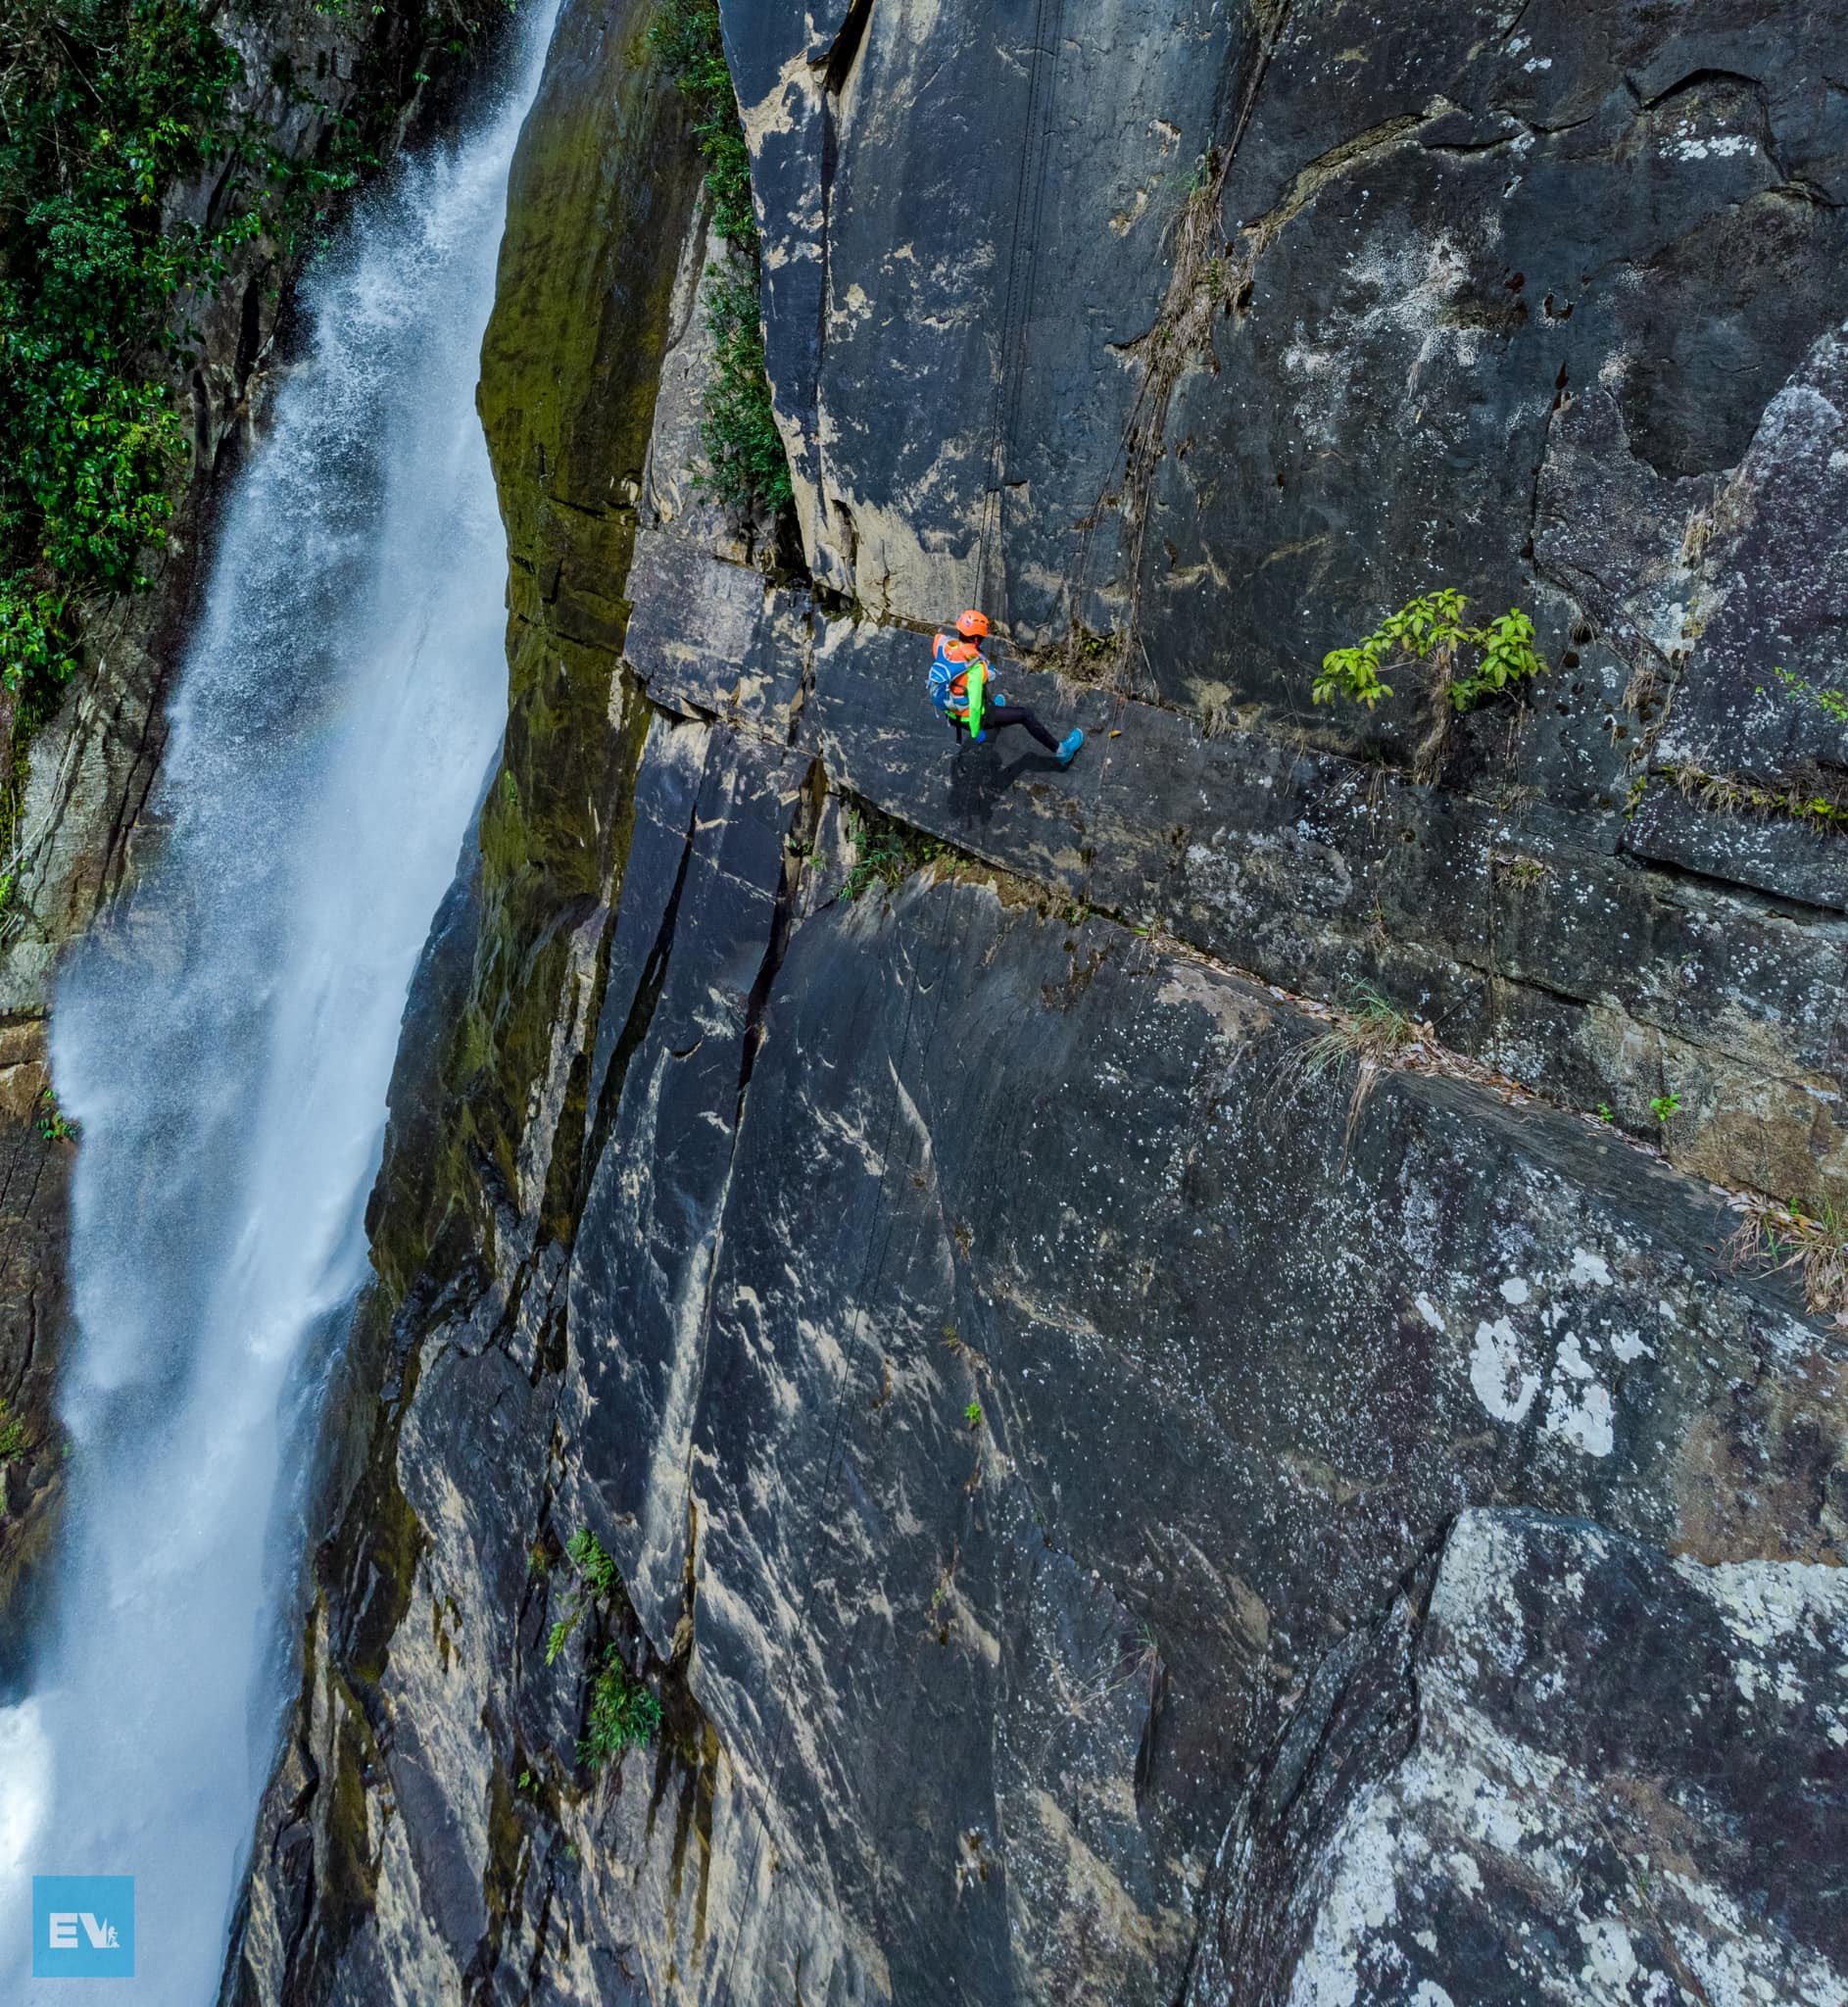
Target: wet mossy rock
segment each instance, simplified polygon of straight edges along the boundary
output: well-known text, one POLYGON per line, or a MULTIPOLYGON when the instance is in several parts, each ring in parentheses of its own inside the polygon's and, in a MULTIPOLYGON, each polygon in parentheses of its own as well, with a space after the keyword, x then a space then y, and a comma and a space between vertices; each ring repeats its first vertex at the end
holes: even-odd
POLYGON ((1842 6, 1339 10, 1175 4, 720 6, 762 224, 766 355, 803 545, 771 566, 694 487, 707 272, 698 153, 649 45, 651 8, 566 3, 518 159, 480 396, 510 538, 507 754, 413 992, 370 1226, 379 1275, 337 1404, 303 1690, 263 1814, 226 1996, 247 2007, 380 2001, 982 2007, 1848 1999, 1848 1924, 1824 1885, 1848 1800, 1841 1594, 1848 1535, 1848 1338, 1782 1274, 1729 1258, 1730 1197, 1841 1194, 1848 890, 1839 838, 1724 805, 1845 770, 1848 747, 1774 671, 1832 688, 1848 605, 1840 219, 1848 99, 1822 83, 1842 6), (1427 695, 1415 666, 1376 717, 1308 706, 1321 654, 1441 586, 1534 612, 1547 671, 1470 712, 1414 773, 1427 695), (1091 738, 1069 771, 1005 742, 958 755, 919 694, 926 633, 979 589, 1002 627, 1003 687, 1091 738), (657 1742, 593 1770, 578 1755, 609 1649, 662 1709, 657 1742), (1362 979, 1395 1029, 1377 1074, 1342 1008, 1362 979), (566 1543, 588 1531, 622 1582, 587 1606, 566 1543), (854 832, 892 825, 886 872, 853 872, 854 832))

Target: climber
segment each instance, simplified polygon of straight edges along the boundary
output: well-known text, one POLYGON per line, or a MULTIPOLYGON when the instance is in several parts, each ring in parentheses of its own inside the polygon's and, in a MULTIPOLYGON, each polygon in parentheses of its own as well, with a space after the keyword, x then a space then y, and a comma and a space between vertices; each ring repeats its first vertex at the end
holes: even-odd
POLYGON ((1084 733, 1076 727, 1058 742, 1029 707, 1008 705, 997 691, 989 700, 993 668, 981 652, 980 641, 991 632, 987 615, 970 609, 957 617, 955 638, 940 631, 935 639, 929 684, 931 700, 960 739, 965 732, 979 744, 992 732, 1020 724, 1063 765, 1068 765, 1084 742, 1084 733))

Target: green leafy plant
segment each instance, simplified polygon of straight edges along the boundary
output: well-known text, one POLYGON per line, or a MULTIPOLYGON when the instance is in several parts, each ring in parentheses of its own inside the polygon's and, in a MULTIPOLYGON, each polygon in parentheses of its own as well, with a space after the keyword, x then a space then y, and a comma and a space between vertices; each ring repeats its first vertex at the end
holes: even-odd
POLYGON ((47 1141, 73 1140, 78 1135, 77 1125, 70 1121, 62 1112, 56 1092, 48 1086, 39 1097, 38 1125, 40 1136, 47 1141))
POLYGON ((1652 1113, 1659 1123, 1665 1124, 1681 1110, 1681 1102, 1678 1092, 1671 1092, 1651 1099, 1648 1104, 1652 1113))
POLYGON ((141 552, 164 542, 187 440, 170 389, 174 367, 187 361, 198 334, 180 309, 217 289, 237 247, 283 229, 303 191, 263 129, 233 107, 242 63, 199 0, 0 0, 0 369, 9 387, 0 407, 0 675, 15 690, 33 677, 66 678, 73 667, 74 614, 83 596, 142 588, 141 552), (219 177, 210 225, 162 219, 162 197, 173 183, 210 171, 219 177))
POLYGON ((646 1746, 658 1731, 661 1717, 660 1701, 629 1672, 613 1642, 606 1647, 601 1667, 594 1682, 586 1735, 578 1744, 578 1762, 598 1771, 632 1747, 646 1746))
POLYGON ((556 1662, 585 1610, 597 1601, 609 1597, 620 1585, 615 1563, 590 1529, 580 1529, 567 1542, 565 1555, 577 1572, 578 1580, 562 1616, 550 1628, 545 1661, 549 1667, 556 1662))
POLYGON ((1533 650, 1534 629, 1531 618, 1517 608, 1480 627, 1463 624, 1467 599, 1452 587, 1413 599, 1352 647, 1335 649, 1326 654, 1311 693, 1313 702, 1323 705, 1343 697, 1372 709, 1394 693, 1380 673, 1398 654, 1433 661, 1437 672, 1437 686, 1457 713, 1465 712, 1489 696, 1541 672, 1545 665, 1533 650), (1458 673, 1457 665, 1466 651, 1475 651, 1478 660, 1468 673, 1458 673))
POLYGON ((22 1455, 25 1446, 26 1435, 25 1425, 22 1419, 10 1416, 9 1404, 5 1396, 0 1396, 0 1465, 11 1463, 22 1455))
POLYGON ((688 105, 693 134, 706 163, 706 185, 711 202, 711 228, 724 240, 755 253, 758 235, 752 198, 749 156, 723 48, 717 0, 668 0, 650 27, 649 41, 675 77, 677 88, 688 105))
POLYGON ((877 883, 893 889, 914 871, 943 855, 946 847, 940 842, 872 810, 851 811, 848 828, 857 855, 843 883, 841 896, 851 902, 877 883))
POLYGON ((981 1403, 972 1399, 963 1410, 964 1418, 971 1428, 980 1428, 984 1418, 981 1403))
POLYGON ((733 253, 731 268, 712 273, 705 297, 705 322, 714 344, 711 370, 703 395, 701 437, 708 465, 700 482, 717 501, 744 514, 773 515, 791 503, 794 489, 768 384, 760 311, 760 240, 752 198, 749 153, 724 54, 717 0, 669 0, 650 28, 650 43, 667 67, 689 108, 692 132, 704 159, 712 231, 733 253))
POLYGON ((717 501, 742 512, 771 514, 793 501, 793 487, 787 456, 776 423, 766 368, 757 273, 754 268, 714 273, 707 283, 705 299, 705 325, 713 340, 712 371, 704 391, 701 440, 709 465, 700 482, 717 501))
POLYGON ((1599 1121, 1608 1124, 1613 1123, 1615 1119, 1614 1112, 1609 1102, 1600 1102, 1594 1111, 1599 1121))
MULTIPOLYGON (((1773 673, 1791 695, 1821 710, 1837 724, 1848 729, 1848 691, 1840 687, 1824 687, 1816 685, 1781 666, 1775 666, 1773 673)), ((1765 694, 1761 685, 1758 694, 1765 694)))

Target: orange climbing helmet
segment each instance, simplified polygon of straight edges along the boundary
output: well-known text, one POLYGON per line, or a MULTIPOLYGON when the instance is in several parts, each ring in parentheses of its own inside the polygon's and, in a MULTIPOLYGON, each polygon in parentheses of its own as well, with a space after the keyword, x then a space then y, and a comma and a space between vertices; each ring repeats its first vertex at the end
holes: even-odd
POLYGON ((956 620, 957 631, 966 639, 977 640, 987 636, 990 631, 990 621, 984 613, 977 610, 971 609, 961 613, 956 620))

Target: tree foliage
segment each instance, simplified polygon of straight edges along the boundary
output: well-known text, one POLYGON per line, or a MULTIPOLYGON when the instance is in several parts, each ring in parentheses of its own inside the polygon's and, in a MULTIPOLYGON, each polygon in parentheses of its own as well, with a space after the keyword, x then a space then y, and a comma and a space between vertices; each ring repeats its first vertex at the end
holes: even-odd
MULTIPOLYGON (((67 678, 73 666, 79 609, 86 598, 144 587, 143 554, 165 541, 189 446, 172 386, 199 351, 202 314, 230 269, 287 258, 369 161, 366 119, 352 109, 324 120, 318 158, 298 162, 276 148, 272 128, 252 112, 241 58, 218 30, 213 0, 0 0, 0 676, 10 688, 67 678)), ((427 19, 413 13, 425 44, 461 52, 497 10, 479 0, 441 0, 427 19)), ((369 109, 379 126, 422 71, 413 71, 369 109)), ((297 103, 314 101, 280 64, 267 81, 297 103)))

